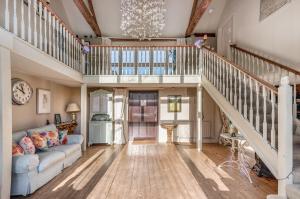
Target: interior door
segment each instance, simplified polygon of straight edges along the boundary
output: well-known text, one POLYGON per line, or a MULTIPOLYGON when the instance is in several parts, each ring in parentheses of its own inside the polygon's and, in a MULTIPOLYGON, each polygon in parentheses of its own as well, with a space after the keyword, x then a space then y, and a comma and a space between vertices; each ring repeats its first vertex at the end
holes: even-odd
POLYGON ((158 125, 158 93, 153 91, 142 92, 138 91, 129 92, 129 108, 128 112, 129 130, 129 140, 140 139, 155 139, 157 135, 158 125))

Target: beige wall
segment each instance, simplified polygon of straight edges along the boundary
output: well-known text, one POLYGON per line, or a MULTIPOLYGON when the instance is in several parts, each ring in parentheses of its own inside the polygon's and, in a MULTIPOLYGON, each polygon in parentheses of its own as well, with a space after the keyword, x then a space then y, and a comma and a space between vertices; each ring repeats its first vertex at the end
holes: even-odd
MULTIPOLYGON (((28 104, 20 106, 18 105, 13 105, 12 111, 13 117, 13 132, 41 126, 45 125, 48 119, 52 124, 54 121, 54 114, 57 113, 61 114, 62 121, 70 121, 70 115, 65 112, 66 107, 68 103, 72 102, 76 102, 80 105, 80 88, 73 88, 60 85, 50 81, 44 80, 34 76, 25 75, 21 74, 13 74, 12 77, 15 78, 20 78, 28 82, 32 86, 33 90, 33 95, 28 104), (37 109, 36 111, 37 103, 36 98, 37 88, 47 89, 51 91, 51 114, 37 114, 37 109)), ((78 112, 78 119, 80 119, 78 112)), ((78 131, 79 127, 75 130, 78 131)))
POLYGON ((224 10, 219 26, 219 29, 233 14, 234 18, 234 34, 236 43, 249 48, 255 49, 264 53, 271 55, 272 57, 280 59, 284 63, 289 63, 297 67, 300 67, 300 33, 300 25, 299 21, 300 15, 300 1, 296 0, 292 1, 262 21, 259 20, 260 6, 260 0, 229 0, 224 10))

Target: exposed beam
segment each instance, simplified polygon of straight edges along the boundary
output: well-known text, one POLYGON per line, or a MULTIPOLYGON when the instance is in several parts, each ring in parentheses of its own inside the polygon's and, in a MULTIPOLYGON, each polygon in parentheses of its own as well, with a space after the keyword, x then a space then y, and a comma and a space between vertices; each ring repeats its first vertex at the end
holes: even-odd
POLYGON ((93 5, 92 0, 88 0, 88 5, 92 15, 93 15, 94 18, 96 18, 96 17, 93 5))
MULTIPOLYGON (((96 17, 90 12, 88 8, 83 1, 84 0, 73 0, 75 4, 85 19, 86 21, 90 26, 96 35, 96 36, 101 37, 101 32, 98 24, 96 20, 96 17)), ((90 0, 89 3, 90 5, 90 0)))
POLYGON ((193 10, 196 3, 196 5, 198 4, 198 0, 197 1, 195 4, 195 0, 193 6, 192 12, 192 16, 190 18, 189 24, 186 31, 186 36, 190 36, 194 30, 197 24, 207 9, 210 4, 212 0, 202 0, 199 4, 193 12, 193 10))
POLYGON ((216 34, 214 33, 193 33, 195 34, 191 34, 194 35, 196 37, 204 37, 202 36, 207 35, 207 37, 216 37, 216 34))

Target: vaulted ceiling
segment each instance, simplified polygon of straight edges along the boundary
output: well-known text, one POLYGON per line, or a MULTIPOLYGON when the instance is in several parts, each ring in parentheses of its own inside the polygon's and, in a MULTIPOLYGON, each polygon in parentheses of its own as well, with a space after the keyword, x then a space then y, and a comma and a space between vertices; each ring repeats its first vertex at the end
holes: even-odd
MULTIPOLYGON (((162 37, 184 37, 188 26, 193 6, 195 0, 165 0, 167 12, 166 13, 166 25, 163 31, 162 37)), ((122 0, 90 0, 92 1, 96 17, 102 36, 111 37, 124 37, 120 28, 121 20, 120 5, 122 0)), ((66 22, 74 32, 81 36, 88 35, 95 35, 95 33, 82 14, 74 2, 74 0, 51 0, 50 4, 56 11, 66 22)), ((216 33, 219 21, 227 0, 212 0, 208 7, 197 23, 192 33, 198 33, 209 32, 216 33)), ((86 6, 88 7, 88 0, 84 0, 86 6)), ((203 0, 198 0, 198 6, 203 0)))

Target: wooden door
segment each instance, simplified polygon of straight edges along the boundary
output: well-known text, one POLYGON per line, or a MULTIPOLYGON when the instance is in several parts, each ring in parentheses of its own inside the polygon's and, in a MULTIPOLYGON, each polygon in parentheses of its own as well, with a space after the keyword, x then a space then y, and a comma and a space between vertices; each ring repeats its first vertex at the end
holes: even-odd
POLYGON ((158 92, 149 91, 145 92, 135 91, 133 92, 129 92, 129 108, 128 112, 129 130, 129 140, 140 139, 155 139, 157 135, 158 127, 158 92))

